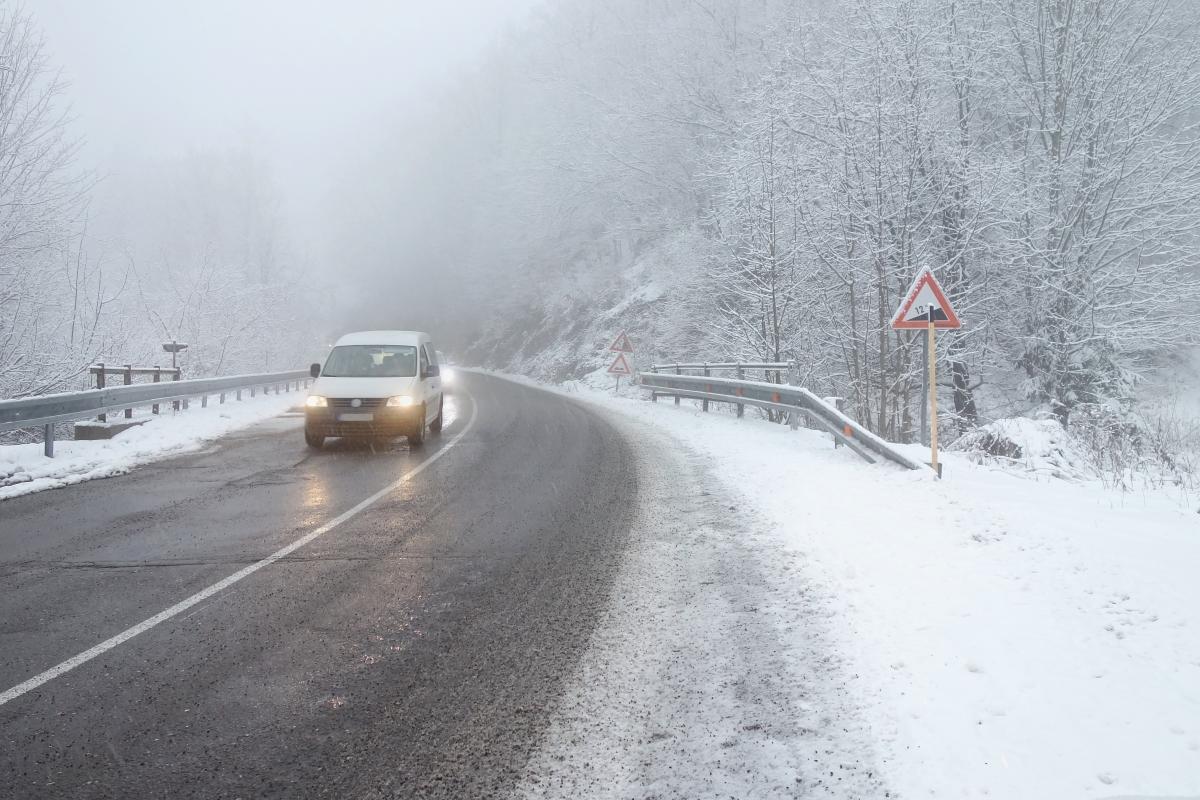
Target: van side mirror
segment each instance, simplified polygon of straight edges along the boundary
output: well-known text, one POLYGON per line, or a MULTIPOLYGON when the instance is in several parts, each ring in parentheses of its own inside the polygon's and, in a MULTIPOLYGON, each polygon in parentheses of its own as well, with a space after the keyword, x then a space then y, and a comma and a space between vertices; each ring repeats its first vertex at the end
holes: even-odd
POLYGON ((440 367, 437 365, 428 365, 425 372, 425 377, 429 378, 432 377, 438 377, 440 373, 440 367))
POLYGON ((310 365, 309 373, 311 377, 315 378, 319 378, 321 373, 321 365, 318 363, 314 363, 310 365))

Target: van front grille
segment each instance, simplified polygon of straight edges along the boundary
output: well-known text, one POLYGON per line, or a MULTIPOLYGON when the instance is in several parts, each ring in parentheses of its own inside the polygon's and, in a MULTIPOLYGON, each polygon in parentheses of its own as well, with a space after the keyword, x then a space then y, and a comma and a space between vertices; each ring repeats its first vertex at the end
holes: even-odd
POLYGON ((352 408, 372 409, 382 407, 386 402, 388 398, 359 398, 359 406, 354 406, 354 398, 327 398, 328 405, 333 408, 343 409, 352 408))

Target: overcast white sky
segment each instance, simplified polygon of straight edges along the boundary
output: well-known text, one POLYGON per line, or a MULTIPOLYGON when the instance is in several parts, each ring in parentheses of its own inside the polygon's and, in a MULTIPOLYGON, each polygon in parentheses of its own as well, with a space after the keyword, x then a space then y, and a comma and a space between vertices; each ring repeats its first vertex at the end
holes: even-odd
POLYGON ((174 155, 198 147, 251 143, 271 156, 284 189, 319 186, 328 165, 342 162, 338 155, 372 140, 371 126, 379 113, 404 113, 405 100, 432 90, 473 58, 508 27, 519 24, 541 0, 341 0, 334 2, 311 0, 34 0, 26 6, 45 31, 50 57, 67 78, 78 131, 88 142, 85 159, 103 172, 118 162, 117 154, 174 155))

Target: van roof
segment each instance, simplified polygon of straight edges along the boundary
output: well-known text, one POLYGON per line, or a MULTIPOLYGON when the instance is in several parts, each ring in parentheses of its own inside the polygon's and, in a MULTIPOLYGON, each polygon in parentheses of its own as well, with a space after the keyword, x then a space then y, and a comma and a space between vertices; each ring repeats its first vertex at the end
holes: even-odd
POLYGON ((380 330, 355 332, 344 335, 336 341, 335 346, 344 345, 417 345, 424 341, 428 341, 429 337, 427 333, 412 331, 380 330))

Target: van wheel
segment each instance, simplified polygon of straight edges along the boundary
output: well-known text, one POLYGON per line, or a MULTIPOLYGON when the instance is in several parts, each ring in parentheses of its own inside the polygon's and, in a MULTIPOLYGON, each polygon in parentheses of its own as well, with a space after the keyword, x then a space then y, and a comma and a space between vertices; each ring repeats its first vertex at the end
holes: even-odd
POLYGON ((419 417, 419 421, 414 431, 407 436, 409 447, 418 447, 424 444, 426 434, 425 411, 422 407, 419 417))
POLYGON ((326 436, 311 433, 306 430, 305 433, 305 441, 308 446, 314 449, 322 449, 326 436))
POLYGON ((443 427, 444 411, 444 398, 439 400, 439 407, 437 417, 430 425, 431 431, 436 434, 441 432, 443 427))

